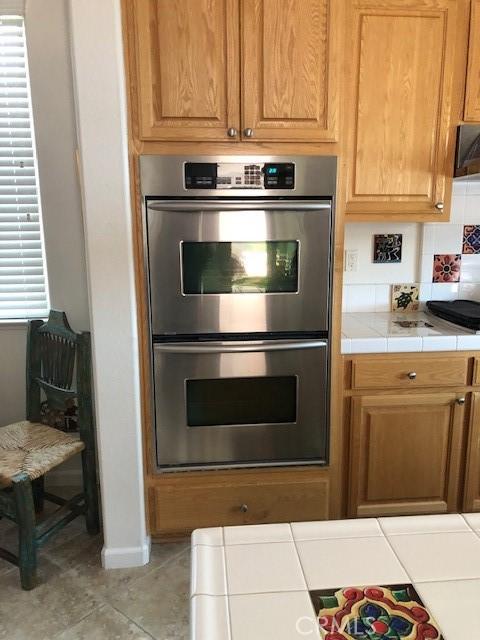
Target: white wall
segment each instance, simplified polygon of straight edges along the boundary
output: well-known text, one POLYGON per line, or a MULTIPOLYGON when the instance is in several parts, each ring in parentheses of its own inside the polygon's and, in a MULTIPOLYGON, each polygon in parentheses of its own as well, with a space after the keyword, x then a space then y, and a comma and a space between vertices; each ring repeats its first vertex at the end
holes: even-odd
MULTIPOLYGON (((67 13, 67 0, 26 0, 26 30, 39 169, 40 185, 51 300, 52 306, 66 311, 73 328, 77 330, 89 329, 89 320, 81 202, 75 163, 75 122, 67 13)), ((26 326, 0 324, 0 425, 25 418, 25 348, 26 326)))
POLYGON ((149 560, 149 541, 146 533, 142 454, 138 341, 134 279, 133 245, 129 182, 126 103, 120 4, 119 0, 70 0, 73 63, 76 93, 77 121, 82 172, 87 266, 90 293, 97 428, 102 496, 104 532, 103 562, 106 568, 144 564, 149 560))

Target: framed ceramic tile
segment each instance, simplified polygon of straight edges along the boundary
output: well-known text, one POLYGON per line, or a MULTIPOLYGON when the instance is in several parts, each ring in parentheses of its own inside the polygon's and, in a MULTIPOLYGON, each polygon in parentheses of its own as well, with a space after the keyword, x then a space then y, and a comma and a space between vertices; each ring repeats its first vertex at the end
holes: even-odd
POLYGON ((392 286, 392 303, 391 307, 393 312, 407 312, 418 311, 419 307, 419 284, 398 284, 392 286))
POLYGON ((435 254, 433 262, 433 273, 432 282, 443 282, 445 283, 458 282, 460 281, 461 254, 435 254))
POLYGON ((396 638, 434 638, 438 640, 444 640, 439 627, 412 584, 400 584, 384 586, 355 586, 343 588, 310 591, 310 595, 321 632, 322 637, 337 640, 353 638, 364 639, 386 640, 396 638))
POLYGON ((463 237, 462 254, 480 254, 480 225, 465 225, 463 228, 463 237))
POLYGON ((400 263, 402 258, 402 234, 374 234, 374 247, 373 262, 377 264, 392 263, 400 263))

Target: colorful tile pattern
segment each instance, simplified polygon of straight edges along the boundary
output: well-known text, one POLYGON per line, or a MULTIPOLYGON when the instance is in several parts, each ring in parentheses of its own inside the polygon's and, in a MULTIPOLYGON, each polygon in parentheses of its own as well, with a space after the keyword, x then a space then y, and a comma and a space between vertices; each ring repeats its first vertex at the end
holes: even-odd
POLYGON ((480 225, 465 225, 463 228, 463 241, 462 254, 480 254, 480 225))
POLYGON ((419 285, 415 284, 398 284, 392 286, 392 306, 391 304, 392 311, 396 312, 400 311, 407 312, 418 311, 419 307, 419 285))
POLYGON ((402 258, 402 248, 403 238, 402 234, 374 234, 374 248, 373 263, 400 263, 402 258))
POLYGON ((433 271, 433 276, 432 281, 435 283, 451 283, 460 281, 461 254, 434 254, 433 271))
POLYGON ((437 623, 433 619, 412 584, 341 588, 311 591, 310 595, 324 640, 444 640, 437 623))

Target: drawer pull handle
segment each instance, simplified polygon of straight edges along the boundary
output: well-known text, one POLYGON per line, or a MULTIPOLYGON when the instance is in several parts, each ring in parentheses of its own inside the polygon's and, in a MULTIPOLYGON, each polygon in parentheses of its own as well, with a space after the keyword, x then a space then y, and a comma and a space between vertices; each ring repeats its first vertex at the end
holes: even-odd
POLYGON ((240 506, 240 510, 243 514, 244 513, 248 512, 248 506, 247 504, 243 504, 240 506))
POLYGON ((465 403, 465 397, 460 397, 462 398, 457 398, 457 400, 456 401, 458 405, 464 405, 465 403))
POLYGON ((407 377, 411 380, 415 380, 417 376, 417 373, 415 372, 409 372, 407 375, 407 377))

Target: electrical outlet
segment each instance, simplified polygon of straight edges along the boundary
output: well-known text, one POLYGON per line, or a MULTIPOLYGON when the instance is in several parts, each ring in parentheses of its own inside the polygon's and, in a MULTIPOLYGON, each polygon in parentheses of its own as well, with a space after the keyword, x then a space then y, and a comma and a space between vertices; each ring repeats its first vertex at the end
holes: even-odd
POLYGON ((345 272, 358 272, 358 250, 346 250, 345 255, 344 268, 345 272))

